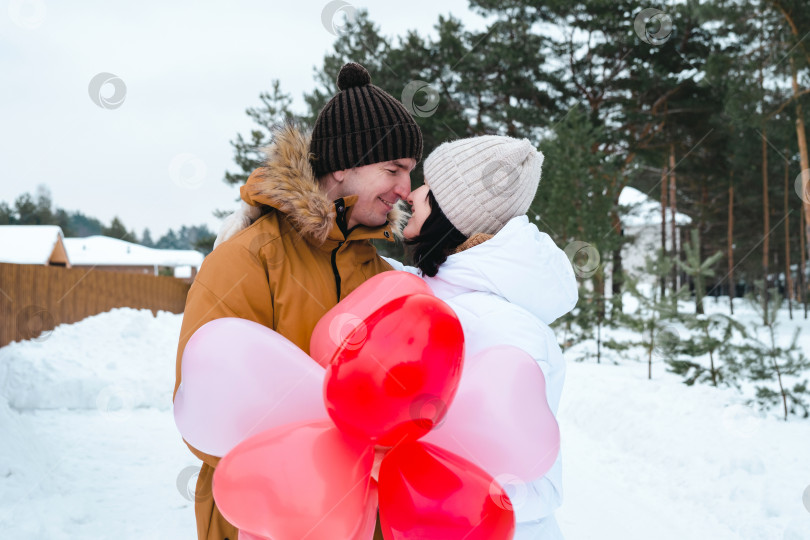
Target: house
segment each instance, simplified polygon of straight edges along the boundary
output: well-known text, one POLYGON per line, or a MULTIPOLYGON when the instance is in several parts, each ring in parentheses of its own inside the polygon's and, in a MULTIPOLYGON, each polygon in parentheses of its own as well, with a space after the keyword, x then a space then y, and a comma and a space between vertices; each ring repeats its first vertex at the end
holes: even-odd
POLYGON ((153 275, 159 275, 161 268, 170 268, 174 277, 193 280, 204 258, 203 254, 194 250, 171 250, 150 248, 122 240, 104 236, 97 235, 81 238, 65 238, 64 243, 73 268, 93 268, 110 271, 128 272, 153 275))
MULTIPOLYGON (((637 189, 627 186, 622 191, 619 198, 619 204, 629 210, 622 218, 623 235, 633 238, 630 242, 624 245, 622 249, 622 265, 625 272, 635 276, 641 276, 645 263, 645 257, 652 256, 661 248, 661 230, 662 218, 660 201, 652 198, 637 189)), ((693 219, 683 213, 675 212, 675 243, 680 253, 681 247, 681 229, 691 224, 693 219)), ((671 211, 667 207, 665 215, 665 235, 667 248, 671 250, 672 242, 672 218, 671 211)))
POLYGON ((136 273, 151 275, 159 275, 162 270, 187 281, 193 281, 204 257, 202 253, 194 250, 172 250, 156 249, 117 239, 99 235, 80 238, 64 238, 61 227, 52 225, 0 225, 0 262, 9 263, 59 266, 69 268, 92 268, 99 270, 136 273))
POLYGON ((1 225, 0 230, 0 263, 26 264, 52 266, 71 267, 70 261, 66 251, 62 230, 59 226, 51 225, 1 225))

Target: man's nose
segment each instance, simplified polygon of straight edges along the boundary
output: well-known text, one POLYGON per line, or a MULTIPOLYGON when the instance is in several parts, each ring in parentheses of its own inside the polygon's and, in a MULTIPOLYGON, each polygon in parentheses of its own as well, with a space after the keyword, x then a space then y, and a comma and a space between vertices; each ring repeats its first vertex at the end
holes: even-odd
POLYGON ((410 185, 410 175, 406 174, 398 181, 395 187, 394 192, 400 199, 405 200, 409 197, 411 192, 410 185))

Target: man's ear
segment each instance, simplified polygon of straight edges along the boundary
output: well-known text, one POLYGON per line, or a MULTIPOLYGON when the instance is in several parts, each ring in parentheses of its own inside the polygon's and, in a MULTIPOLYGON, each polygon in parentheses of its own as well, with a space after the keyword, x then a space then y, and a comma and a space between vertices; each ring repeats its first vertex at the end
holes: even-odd
POLYGON ((339 171, 334 171, 331 173, 335 181, 340 182, 338 183, 343 182, 346 177, 346 173, 349 171, 343 170, 337 170, 339 171))

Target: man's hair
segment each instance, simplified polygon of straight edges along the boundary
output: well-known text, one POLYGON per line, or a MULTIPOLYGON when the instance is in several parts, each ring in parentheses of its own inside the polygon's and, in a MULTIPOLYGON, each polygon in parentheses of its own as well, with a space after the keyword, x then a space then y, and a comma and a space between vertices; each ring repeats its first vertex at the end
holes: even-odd
POLYGON ((428 190, 428 200, 431 211, 422 226, 417 237, 404 241, 406 245, 413 246, 412 253, 413 263, 426 275, 432 277, 436 275, 441 264, 445 262, 448 256, 454 252, 457 247, 467 240, 466 236, 456 229, 442 211, 432 192, 428 190))

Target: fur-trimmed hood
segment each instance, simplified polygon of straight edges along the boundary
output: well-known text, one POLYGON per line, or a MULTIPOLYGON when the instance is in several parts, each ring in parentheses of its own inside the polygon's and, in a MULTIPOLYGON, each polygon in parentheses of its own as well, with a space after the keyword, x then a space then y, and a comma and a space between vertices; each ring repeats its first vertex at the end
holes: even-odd
MULTIPOLYGON (((320 244, 324 243, 335 224, 336 212, 334 203, 320 189, 309 159, 310 133, 303 131, 290 122, 273 130, 271 144, 263 149, 266 159, 263 166, 254 171, 240 190, 241 198, 248 204, 255 207, 268 206, 287 214, 296 230, 320 244)), ((409 217, 403 202, 399 201, 388 214, 388 223, 377 228, 382 231, 387 229, 397 238, 402 239, 402 230, 409 217)), ((347 208, 356 202, 357 196, 344 198, 347 208)))

